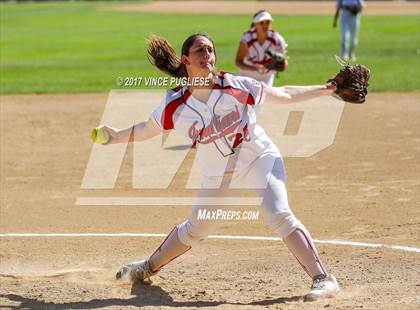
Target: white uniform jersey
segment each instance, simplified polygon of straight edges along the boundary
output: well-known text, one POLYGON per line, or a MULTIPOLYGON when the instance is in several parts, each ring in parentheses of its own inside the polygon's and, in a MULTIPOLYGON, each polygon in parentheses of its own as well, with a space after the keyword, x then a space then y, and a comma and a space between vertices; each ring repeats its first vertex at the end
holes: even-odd
MULTIPOLYGON (((280 52, 284 53, 288 46, 284 38, 276 31, 272 29, 268 31, 267 38, 263 44, 258 43, 256 28, 254 27, 248 31, 243 34, 241 41, 247 45, 248 49, 248 53, 244 60, 245 64, 253 65, 258 64, 263 64, 270 63, 271 57, 266 51, 275 52, 280 52)), ((273 82, 276 71, 272 70, 265 73, 260 73, 256 71, 251 71, 240 69, 238 74, 244 76, 251 77, 259 81, 262 81, 268 85, 271 86, 273 82)))
POLYGON ((217 76, 217 81, 206 103, 194 98, 186 86, 169 90, 160 105, 152 112, 151 117, 161 129, 168 130, 174 129, 189 139, 192 145, 197 147, 197 155, 204 176, 223 176, 226 171, 240 171, 249 165, 262 154, 269 153, 280 155, 277 149, 260 126, 256 125, 256 108, 264 102, 266 85, 253 79, 221 72, 217 76))

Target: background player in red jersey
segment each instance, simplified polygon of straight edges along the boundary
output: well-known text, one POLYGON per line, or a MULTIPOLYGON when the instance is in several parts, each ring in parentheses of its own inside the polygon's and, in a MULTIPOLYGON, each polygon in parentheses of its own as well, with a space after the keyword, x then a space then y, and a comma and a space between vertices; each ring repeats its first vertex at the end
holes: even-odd
POLYGON ((267 64, 269 64, 273 54, 280 53, 284 55, 284 71, 288 65, 286 55, 287 44, 284 38, 275 30, 271 28, 273 19, 269 12, 263 10, 256 13, 253 17, 251 28, 243 34, 238 49, 236 57, 236 64, 239 68, 238 76, 239 75, 250 77, 263 82, 269 86, 273 85, 274 79, 277 71, 267 69, 267 64))

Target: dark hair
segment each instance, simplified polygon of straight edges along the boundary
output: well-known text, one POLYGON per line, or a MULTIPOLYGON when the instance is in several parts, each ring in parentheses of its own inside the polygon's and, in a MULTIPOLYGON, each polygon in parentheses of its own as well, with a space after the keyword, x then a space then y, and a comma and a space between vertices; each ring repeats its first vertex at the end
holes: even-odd
MULTIPOLYGON (((185 66, 177 55, 174 49, 165 38, 152 35, 149 39, 148 48, 148 58, 150 63, 162 71, 174 77, 188 77, 187 71, 185 66)), ((189 55, 190 48, 198 37, 204 37, 211 41, 214 49, 214 53, 216 54, 213 41, 207 34, 201 33, 197 33, 188 37, 183 43, 181 51, 181 55, 189 55)))
MULTIPOLYGON (((261 10, 257 12, 253 15, 253 19, 259 14, 263 12, 268 12, 265 10, 261 10)), ((250 28, 254 27, 255 25, 253 21, 250 26, 250 28)))

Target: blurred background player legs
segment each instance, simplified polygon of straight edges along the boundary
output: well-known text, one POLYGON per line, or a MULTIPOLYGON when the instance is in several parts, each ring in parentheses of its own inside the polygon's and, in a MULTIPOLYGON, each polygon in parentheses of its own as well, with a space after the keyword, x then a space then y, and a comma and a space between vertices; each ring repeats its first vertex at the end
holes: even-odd
POLYGON ((341 11, 341 19, 340 23, 341 33, 341 57, 346 61, 350 60, 355 61, 356 57, 355 50, 358 43, 358 37, 360 26, 361 14, 364 4, 363 0, 337 0, 337 5, 333 23, 334 29, 337 25, 337 20, 341 11))
POLYGON ((361 14, 353 14, 347 10, 343 10, 341 17, 341 57, 346 61, 350 59, 352 61, 356 60, 355 50, 358 43, 358 36, 360 25, 360 20, 361 14))

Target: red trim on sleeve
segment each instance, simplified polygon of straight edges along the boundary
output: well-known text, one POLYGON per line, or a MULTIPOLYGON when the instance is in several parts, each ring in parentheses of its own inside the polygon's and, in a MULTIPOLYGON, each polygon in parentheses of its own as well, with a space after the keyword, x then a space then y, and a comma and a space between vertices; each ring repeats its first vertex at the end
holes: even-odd
POLYGON ((250 48, 256 41, 257 43, 257 39, 251 39, 251 40, 247 42, 247 47, 250 48))
POLYGON ((277 37, 281 35, 276 31, 277 30, 271 29, 269 32, 269 34, 267 40, 268 40, 275 46, 281 46, 281 40, 277 37))
POLYGON ((184 103, 189 97, 191 94, 187 89, 184 94, 180 97, 172 101, 168 104, 166 106, 162 114, 162 118, 161 120, 163 128, 166 130, 174 129, 174 127, 173 116, 178 107, 184 103))
POLYGON ((271 38, 267 38, 267 40, 271 42, 274 46, 278 45, 275 39, 271 38))
POLYGON ((234 88, 233 87, 229 85, 222 88, 220 85, 216 84, 213 88, 214 89, 220 89, 227 92, 227 93, 231 95, 240 102, 244 104, 254 105, 255 101, 252 95, 240 89, 234 88))

